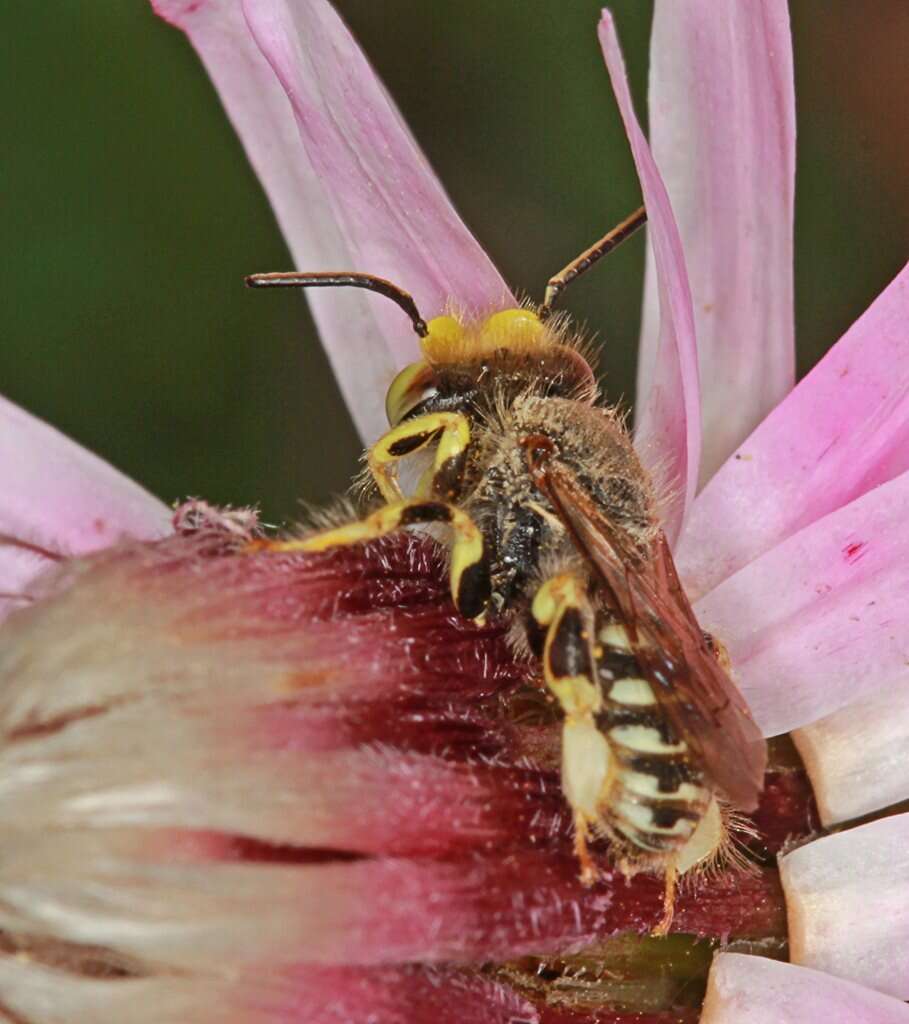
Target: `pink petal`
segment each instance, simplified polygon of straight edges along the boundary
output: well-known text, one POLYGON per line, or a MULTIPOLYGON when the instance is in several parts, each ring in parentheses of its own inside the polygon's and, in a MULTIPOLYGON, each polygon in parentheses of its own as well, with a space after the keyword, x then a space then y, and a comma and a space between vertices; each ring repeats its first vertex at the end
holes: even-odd
MULTIPOLYGON (((651 147, 675 211, 691 285, 699 356, 702 425, 701 482, 705 481, 794 386, 793 235, 795 152, 795 118, 791 40, 786 0, 717 4, 708 0, 657 0, 652 30, 649 94, 651 147)), ((654 362, 659 336, 658 287, 651 258, 646 277, 641 360, 642 375, 654 362)))
POLYGON ((695 502, 676 556, 680 570, 693 597, 707 592, 732 573, 805 526, 909 468, 909 264, 819 364, 767 418, 716 475, 695 502))
POLYGON ((795 732, 793 738, 808 771, 823 825, 828 826, 860 817, 877 810, 909 799, 909 689, 903 681, 899 686, 889 687, 795 732))
POLYGON ((892 686, 904 684, 909 653, 909 531, 906 527, 906 510, 909 505, 909 472, 805 528, 728 579, 695 605, 700 623, 727 645, 741 690, 765 736, 780 733, 808 724, 848 704, 892 686))
MULTIPOLYGON (((568 814, 558 777, 558 720, 532 725, 525 717, 534 695, 516 691, 527 670, 506 646, 501 623, 481 629, 454 616, 444 577, 445 557, 428 539, 414 537, 315 555, 238 554, 244 539, 232 527, 202 522, 201 529, 154 544, 139 543, 66 567, 39 603, 6 624, 0 672, 0 732, 17 740, 0 746, 0 832, 11 834, 0 863, 0 928, 119 948, 158 965, 234 968, 250 962, 387 964, 418 959, 472 961, 571 947, 619 931, 648 932, 662 916, 663 879, 642 874, 629 881, 596 849, 604 877, 589 890, 579 883, 568 814)), ((690 935, 784 935, 783 897, 775 869, 742 876, 732 873, 685 888, 678 897, 674 927, 690 935)), ((801 822, 768 787, 768 800, 801 831, 801 822)))
POLYGON ((166 506, 125 476, 48 425, 0 397, 0 615, 22 603, 16 598, 31 578, 53 561, 53 557, 84 553, 109 546, 122 537, 151 538, 169 533, 170 512, 166 506))
MULTIPOLYGON (((457 215, 403 121, 342 21, 325 0, 260 0, 244 4, 231 0, 152 0, 157 12, 185 31, 202 58, 269 197, 298 268, 309 270, 360 270, 387 277, 413 294, 424 317, 440 314, 450 302, 466 310, 497 308, 516 303, 494 266, 457 215)), ((308 295, 326 349, 361 435, 369 441, 385 428, 384 391, 395 369, 418 356, 417 340, 405 316, 386 299, 349 290, 315 292, 308 295)))
POLYGON ((901 814, 817 840, 790 853, 779 862, 786 897, 791 961, 871 987, 903 1000, 909 998, 909 965, 905 953, 909 939, 909 815, 901 814))
POLYGON ((680 238, 666 190, 635 115, 625 74, 624 64, 611 14, 604 10, 599 27, 599 37, 612 86, 627 133, 649 218, 648 234, 656 268, 660 314, 659 336, 648 362, 642 364, 638 380, 638 408, 636 446, 645 465, 672 489, 673 496, 664 514, 668 534, 675 539, 697 485, 700 444, 700 422, 697 353, 691 299, 680 238))
POLYGON ((909 1008, 904 1003, 859 985, 809 969, 757 956, 721 952, 714 960, 709 978, 708 989, 700 1024, 908 1024, 909 1008))

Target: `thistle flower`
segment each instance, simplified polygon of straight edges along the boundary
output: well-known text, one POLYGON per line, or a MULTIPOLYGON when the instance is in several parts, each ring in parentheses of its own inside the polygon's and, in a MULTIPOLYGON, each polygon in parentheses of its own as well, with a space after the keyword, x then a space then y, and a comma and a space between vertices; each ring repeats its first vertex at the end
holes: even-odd
MULTIPOLYGON (((187 502, 169 519, 161 504, 44 425, 0 404, 0 567, 7 620, 3 626, 0 773, 0 1013, 13 1021, 308 1022, 697 1020, 696 980, 720 940, 791 960, 721 952, 711 970, 703 1020, 906 1019, 909 982, 891 954, 905 934, 906 816, 897 814, 820 838, 803 776, 776 753, 749 849, 754 871, 701 880, 681 893, 670 939, 642 939, 660 917, 660 881, 611 875, 590 891, 579 886, 557 774, 557 724, 497 626, 471 627, 451 611, 438 550, 427 538, 404 537, 320 555, 238 555, 258 529, 254 515, 187 502)), ((645 298, 637 436, 643 460, 670 468, 680 484, 667 520, 701 622, 727 645, 737 679, 768 736, 794 730, 825 827, 874 813, 907 797, 905 700, 893 691, 905 672, 909 625, 902 561, 909 364, 909 268, 905 269, 808 377, 793 388, 791 246, 794 121, 787 15, 783 4, 717 5, 657 3, 651 66, 651 151, 634 117, 612 21, 605 13, 599 35, 649 210, 651 254, 645 298)), ((403 283, 428 317, 452 303, 479 315, 515 301, 455 212, 347 31, 324 0, 157 0, 158 12, 185 30, 203 58, 268 193, 299 266, 365 269, 403 283)), ((393 371, 414 357, 398 313, 365 296, 321 294, 311 300, 323 338, 364 438, 381 430, 381 397, 393 371)))

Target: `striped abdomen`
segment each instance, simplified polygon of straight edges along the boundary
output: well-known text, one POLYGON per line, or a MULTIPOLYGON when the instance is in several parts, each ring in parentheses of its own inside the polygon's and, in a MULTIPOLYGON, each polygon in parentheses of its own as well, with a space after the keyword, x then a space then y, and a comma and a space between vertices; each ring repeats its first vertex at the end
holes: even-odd
POLYGON ((601 622, 598 626, 597 679, 603 696, 603 707, 596 717, 596 724, 609 743, 616 765, 612 783, 604 797, 601 812, 606 823, 634 846, 646 852, 665 853, 680 849, 688 841, 704 814, 712 794, 704 785, 701 771, 690 759, 688 745, 673 727, 657 700, 650 684, 643 676, 631 648, 626 631, 620 624, 601 622))

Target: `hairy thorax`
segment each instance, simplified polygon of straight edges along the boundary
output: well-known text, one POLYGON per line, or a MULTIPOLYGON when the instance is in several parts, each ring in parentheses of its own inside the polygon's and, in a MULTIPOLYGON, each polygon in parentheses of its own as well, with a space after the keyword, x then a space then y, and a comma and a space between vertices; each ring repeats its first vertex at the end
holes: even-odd
POLYGON ((467 476, 473 486, 464 496, 464 506, 479 524, 491 559, 492 601, 497 610, 523 605, 542 576, 580 564, 577 549, 546 497, 537 490, 527 469, 526 437, 536 435, 545 436, 556 445, 562 460, 574 469, 616 527, 641 544, 650 538, 655 520, 655 501, 650 484, 640 465, 624 427, 613 410, 566 398, 524 394, 509 402, 497 401, 478 425, 476 450, 467 476))

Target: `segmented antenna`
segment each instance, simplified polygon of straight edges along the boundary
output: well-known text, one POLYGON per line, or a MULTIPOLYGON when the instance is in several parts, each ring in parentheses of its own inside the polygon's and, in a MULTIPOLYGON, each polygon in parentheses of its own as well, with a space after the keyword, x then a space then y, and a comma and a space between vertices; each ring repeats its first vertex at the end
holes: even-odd
POLYGON ((413 298, 410 294, 386 279, 373 275, 355 272, 279 272, 253 274, 245 278, 246 285, 253 288, 268 287, 353 287, 365 289, 382 295, 394 301, 408 316, 417 335, 422 339, 429 334, 427 324, 420 314, 413 298))
POLYGON ((555 301, 564 289, 573 281, 588 270, 603 257, 612 251, 644 225, 647 219, 645 207, 641 206, 613 229, 574 259, 548 282, 543 303, 538 312, 541 319, 545 320, 551 315, 555 301))

